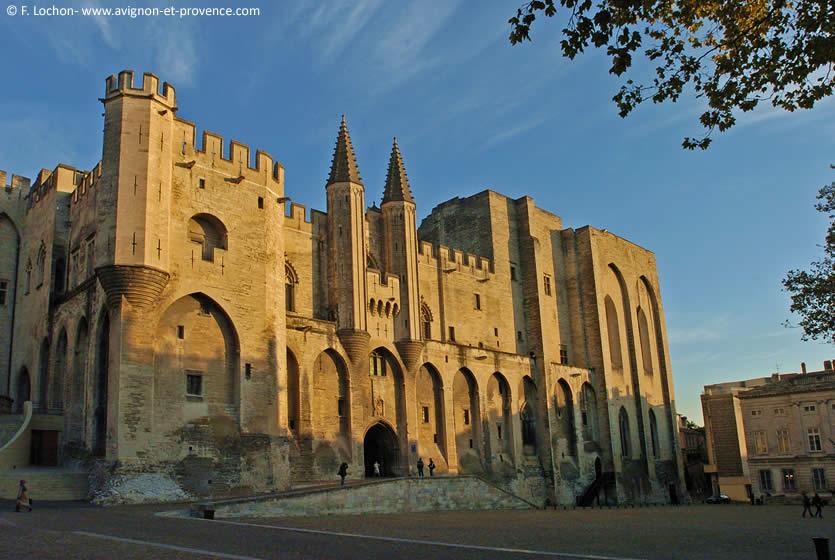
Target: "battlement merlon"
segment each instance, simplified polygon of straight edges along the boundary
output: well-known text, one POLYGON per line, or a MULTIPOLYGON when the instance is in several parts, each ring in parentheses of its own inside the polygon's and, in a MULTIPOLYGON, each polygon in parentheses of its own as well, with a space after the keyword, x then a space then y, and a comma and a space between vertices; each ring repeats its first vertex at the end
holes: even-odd
POLYGON ((495 272, 492 262, 489 258, 468 253, 442 245, 436 246, 429 242, 420 240, 419 243, 419 255, 426 257, 426 261, 437 266, 448 266, 454 264, 457 268, 459 272, 475 272, 479 271, 485 274, 491 274, 495 272))
POLYGON ((28 189, 31 185, 31 179, 26 177, 13 174, 11 176, 9 184, 6 183, 8 175, 6 171, 0 170, 0 185, 8 190, 21 189, 28 189))
POLYGON ((251 160, 252 149, 248 145, 232 140, 228 143, 228 149, 224 151, 224 139, 221 135, 204 130, 201 139, 201 146, 197 145, 196 131, 197 126, 192 122, 175 116, 175 133, 178 139, 176 145, 178 154, 184 159, 193 158, 200 159, 210 166, 215 167, 225 163, 225 171, 233 175, 244 174, 245 171, 252 171, 261 174, 266 174, 269 179, 280 184, 284 184, 284 168, 282 164, 273 160, 271 155, 256 148, 254 166, 251 160))
POLYGON ((134 72, 130 70, 123 70, 117 76, 111 75, 106 80, 105 96, 100 101, 105 102, 116 97, 123 95, 153 99, 166 106, 173 111, 177 110, 175 89, 170 83, 164 82, 161 91, 159 87, 159 78, 151 73, 143 73, 142 88, 134 87, 134 72))

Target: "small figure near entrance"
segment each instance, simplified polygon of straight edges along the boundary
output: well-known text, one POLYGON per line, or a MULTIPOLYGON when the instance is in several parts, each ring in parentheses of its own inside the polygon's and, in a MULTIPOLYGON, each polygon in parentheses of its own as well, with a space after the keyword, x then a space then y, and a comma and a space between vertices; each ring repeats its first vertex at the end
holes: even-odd
POLYGON ((373 473, 375 477, 380 477, 381 475, 380 465, 379 461, 375 461, 373 465, 373 473))
POLYGON ((816 509, 813 517, 823 518, 822 514, 823 500, 816 491, 813 497, 811 503, 816 509))
POLYGON ((420 477, 424 477, 424 463, 422 458, 419 458, 417 462, 417 466, 418 476, 420 477))
POLYGON ((16 506, 16 512, 20 511, 22 507, 27 508, 30 513, 32 510, 31 501, 29 498, 25 480, 20 480, 19 485, 19 489, 17 497, 16 506))
POLYGON ((807 511, 812 518, 813 516, 811 509, 811 501, 807 493, 804 491, 802 494, 802 502, 803 506, 802 517, 805 518, 807 511))
POLYGON ((339 477, 340 475, 341 481, 341 485, 345 485, 345 479, 347 475, 348 471, 348 464, 344 462, 340 465, 338 472, 339 477))
POLYGON ((436 466, 432 458, 431 457, 428 464, 429 474, 430 472, 430 477, 433 477, 436 466))

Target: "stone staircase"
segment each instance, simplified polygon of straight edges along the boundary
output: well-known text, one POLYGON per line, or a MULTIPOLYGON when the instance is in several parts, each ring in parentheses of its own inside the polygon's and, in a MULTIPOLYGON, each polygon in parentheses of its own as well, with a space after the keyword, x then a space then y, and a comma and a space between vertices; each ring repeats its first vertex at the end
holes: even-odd
POLYGON ((301 482, 312 481, 314 477, 314 463, 312 447, 312 440, 308 439, 299 440, 294 439, 289 442, 290 451, 289 455, 290 463, 290 473, 291 481, 296 482, 301 482))
POLYGON ((345 486, 334 485, 300 488, 285 492, 254 497, 199 503, 192 507, 191 515, 199 515, 202 510, 212 509, 216 518, 306 516, 336 514, 389 513, 468 510, 533 509, 534 505, 476 476, 451 476, 447 477, 421 478, 411 477, 355 481, 345 486))
POLYGON ((88 474, 84 472, 78 472, 60 468, 42 467, 31 467, 18 469, 0 471, 0 499, 15 499, 17 495, 19 482, 21 479, 26 480, 29 493, 35 504, 40 501, 62 501, 83 500, 87 498, 88 490, 88 474))

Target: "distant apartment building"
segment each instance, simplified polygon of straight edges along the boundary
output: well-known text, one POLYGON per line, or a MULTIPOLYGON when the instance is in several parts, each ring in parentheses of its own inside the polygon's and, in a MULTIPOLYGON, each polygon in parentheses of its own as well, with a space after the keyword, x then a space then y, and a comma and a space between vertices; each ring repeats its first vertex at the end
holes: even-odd
POLYGON ((684 469, 685 482, 688 493, 691 497, 697 499, 707 497, 711 491, 711 487, 704 470, 707 460, 707 450, 705 432, 704 428, 697 426, 685 416, 678 415, 678 430, 684 469))
POLYGON ((800 373, 778 373, 765 377, 706 386, 702 399, 709 462, 704 471, 711 476, 712 492, 726 494, 734 500, 748 500, 752 497, 782 496, 790 500, 799 496, 801 492, 816 492, 830 494, 835 475, 835 375, 832 362, 827 360, 822 371, 808 372, 802 363, 800 373))

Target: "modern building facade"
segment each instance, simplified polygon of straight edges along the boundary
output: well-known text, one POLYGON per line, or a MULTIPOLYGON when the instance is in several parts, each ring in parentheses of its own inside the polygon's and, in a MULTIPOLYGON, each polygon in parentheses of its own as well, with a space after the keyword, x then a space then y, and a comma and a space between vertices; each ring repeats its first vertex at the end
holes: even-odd
POLYGON ((61 416, 62 430, 33 437, 34 456, 123 475, 150 471, 164 473, 195 494, 207 491, 209 482, 256 491, 286 487, 295 482, 333 478, 340 463, 347 462, 354 477, 368 472, 375 459, 388 475, 409 475, 419 457, 433 460, 442 474, 476 473, 489 476, 512 491, 536 500, 570 503, 607 481, 619 501, 667 501, 684 492, 672 376, 655 255, 602 229, 564 227, 559 217, 536 206, 530 197, 511 199, 490 190, 439 205, 418 225, 415 198, 398 144, 393 143, 386 181, 375 189, 363 181, 345 119, 340 125, 326 186, 326 213, 289 203, 283 167, 265 153, 205 131, 199 144, 193 123, 180 119, 174 88, 145 73, 141 87, 127 70, 106 81, 102 161, 86 172, 63 164, 40 172, 33 184, 15 175, 0 197, 0 380, 14 410, 31 401, 35 416, 61 416), (382 192, 382 205, 366 204, 382 192))
POLYGON ((702 401, 708 446, 709 464, 705 470, 713 475, 713 493, 721 492, 740 502, 755 498, 780 496, 791 500, 798 499, 802 492, 831 494, 835 452, 835 376, 831 361, 826 361, 823 370, 807 373, 804 363, 801 373, 776 373, 772 376, 725 384, 706 386, 702 401))

